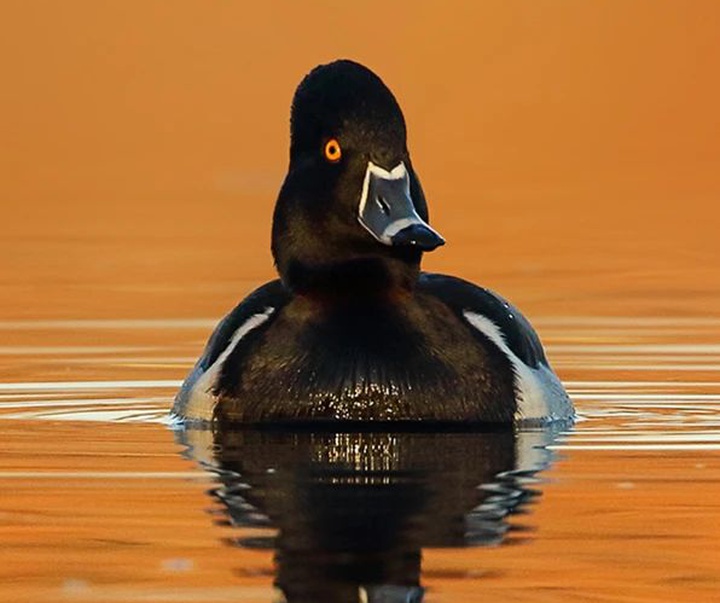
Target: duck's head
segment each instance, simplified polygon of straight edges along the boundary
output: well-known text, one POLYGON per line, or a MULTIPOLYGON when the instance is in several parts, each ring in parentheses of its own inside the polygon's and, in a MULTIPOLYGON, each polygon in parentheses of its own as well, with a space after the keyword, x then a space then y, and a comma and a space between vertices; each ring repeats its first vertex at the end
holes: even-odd
POLYGON ((301 291, 319 283, 329 284, 346 274, 357 280, 360 275, 383 286, 391 284, 411 286, 417 276, 422 253, 444 244, 443 238, 429 226, 427 204, 407 151, 405 122, 397 101, 379 77, 360 64, 345 59, 314 68, 301 82, 294 96, 291 118, 290 166, 276 205, 272 237, 273 256, 283 280, 292 290, 301 291))

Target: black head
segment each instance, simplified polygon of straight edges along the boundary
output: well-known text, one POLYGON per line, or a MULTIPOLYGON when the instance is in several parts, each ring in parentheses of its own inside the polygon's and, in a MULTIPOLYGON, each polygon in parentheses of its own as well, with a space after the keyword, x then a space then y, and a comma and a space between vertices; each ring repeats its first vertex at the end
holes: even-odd
POLYGON ((392 93, 376 75, 358 63, 342 60, 315 68, 300 83, 292 103, 290 166, 275 209, 272 247, 276 263, 284 282, 294 290, 313 287, 314 283, 330 283, 344 275, 351 275, 356 283, 359 274, 379 283, 398 283, 411 286, 416 278, 422 253, 443 244, 443 239, 429 226, 426 202, 407 150, 405 122, 400 108, 392 93))

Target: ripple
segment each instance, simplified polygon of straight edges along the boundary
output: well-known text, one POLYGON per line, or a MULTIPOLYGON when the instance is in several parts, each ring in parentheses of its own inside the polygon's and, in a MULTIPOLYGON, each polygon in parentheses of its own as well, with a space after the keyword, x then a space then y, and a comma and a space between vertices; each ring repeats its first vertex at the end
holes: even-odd
POLYGON ((103 319, 99 320, 89 319, 65 320, 28 320, 0 321, 0 330, 20 331, 25 330, 95 330, 158 329, 209 329, 214 327, 219 319, 205 318, 196 319, 103 319))
MULTIPOLYGON (((631 450, 714 451, 720 449, 720 381, 713 378, 720 369, 720 318, 543 317, 535 320, 553 362, 578 409, 579 420, 574 429, 553 447, 566 450, 631 450)), ((99 379, 51 380, 22 380, 0 383, 0 419, 158 423, 168 424, 167 411, 184 375, 215 320, 199 318, 195 319, 173 319, 0 321, 0 330, 15 332, 12 345, 0 346, 0 357, 22 363, 39 356, 45 358, 35 371, 47 375, 47 362, 98 375, 99 379), (51 345, 37 346, 37 331, 56 332, 51 345), (126 377, 141 370, 146 379, 105 378, 116 375, 126 377), (65 331, 69 341, 76 332, 84 333, 81 341, 65 342, 65 331), (143 337, 124 334, 135 330, 143 337)))
POLYGON ((182 380, 125 380, 121 381, 69 381, 47 382, 32 382, 0 383, 0 392, 7 391, 20 391, 25 392, 48 391, 100 390, 105 389, 117 390, 134 389, 161 388, 177 388, 182 384, 182 380))

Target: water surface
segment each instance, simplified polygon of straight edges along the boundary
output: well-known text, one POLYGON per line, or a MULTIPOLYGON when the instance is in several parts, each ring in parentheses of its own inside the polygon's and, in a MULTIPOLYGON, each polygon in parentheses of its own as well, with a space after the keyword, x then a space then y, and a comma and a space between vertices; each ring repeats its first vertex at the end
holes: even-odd
POLYGON ((1 31, 0 166, 0 602, 277 602, 281 586, 294 597, 423 598, 428 602, 706 603, 720 600, 720 249, 717 234, 720 181, 718 2, 598 1, 285 3, 111 2, 3 2, 1 31), (511 300, 536 324, 552 362, 576 403, 580 419, 569 433, 319 435, 288 436, 177 434, 165 422, 172 397, 218 319, 253 288, 275 277, 268 246, 273 204, 287 164, 289 104, 295 85, 313 65, 340 57, 355 58, 376 70, 392 88, 405 112, 411 152, 437 228, 448 244, 425 258, 424 268, 481 283, 511 300), (363 512, 376 518, 365 534, 363 512))
POLYGON ((720 502, 720 321, 709 319, 538 317, 537 324, 577 406, 580 420, 568 433, 531 432, 480 434, 300 434, 172 432, 165 419, 172 396, 213 320, 22 320, 1 322, 0 363, 8 377, 0 384, 0 429, 4 443, 0 467, 3 538, 0 591, 11 601, 275 601, 283 588, 291 600, 564 601, 712 601, 718 592, 720 577, 714 551, 718 541, 720 502))

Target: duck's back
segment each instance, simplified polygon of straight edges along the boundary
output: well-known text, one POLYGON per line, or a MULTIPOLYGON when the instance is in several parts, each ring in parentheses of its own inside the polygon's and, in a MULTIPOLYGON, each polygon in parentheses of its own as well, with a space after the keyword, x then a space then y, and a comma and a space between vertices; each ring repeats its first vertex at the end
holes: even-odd
POLYGON ((498 349, 509 362, 512 370, 514 387, 514 418, 516 422, 539 422, 571 420, 574 416, 574 408, 561 382, 550 366, 539 338, 532 326, 519 310, 502 297, 491 291, 461 279, 444 275, 423 273, 419 282, 419 290, 434 296, 442 301, 464 325, 468 327, 478 346, 498 349))

